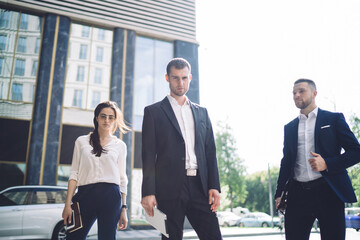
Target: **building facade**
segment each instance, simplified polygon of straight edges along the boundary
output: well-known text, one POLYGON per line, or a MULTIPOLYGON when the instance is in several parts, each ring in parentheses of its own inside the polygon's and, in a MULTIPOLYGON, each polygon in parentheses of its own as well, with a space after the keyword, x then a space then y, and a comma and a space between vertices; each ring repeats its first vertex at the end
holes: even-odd
POLYGON ((127 145, 127 173, 129 178, 128 197, 127 202, 130 206, 129 214, 132 225, 145 223, 142 209, 140 205, 142 172, 141 167, 141 127, 144 107, 162 99, 169 91, 164 75, 167 62, 174 57, 184 57, 191 63, 193 76, 188 96, 194 102, 199 103, 198 47, 196 40, 195 17, 195 0, 106 0, 100 1, 0 0, 0 190, 10 186, 26 184, 55 185, 67 185, 74 144, 77 137, 88 133, 94 129, 92 121, 94 108, 100 101, 109 100, 117 102, 124 114, 125 119, 132 129, 128 134, 117 134, 127 145))

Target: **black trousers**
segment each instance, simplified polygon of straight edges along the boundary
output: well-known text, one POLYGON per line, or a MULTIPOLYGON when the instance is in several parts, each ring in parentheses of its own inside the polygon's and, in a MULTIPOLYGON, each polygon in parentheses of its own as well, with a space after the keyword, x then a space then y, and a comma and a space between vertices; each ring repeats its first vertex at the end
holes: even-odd
POLYGON ((97 218, 98 230, 98 240, 107 240, 116 239, 116 231, 121 212, 121 193, 118 185, 109 183, 97 183, 78 187, 78 193, 73 197, 73 201, 78 201, 80 206, 80 210, 83 224, 83 228, 67 234, 67 240, 85 240, 89 231, 97 218))
POLYGON ((179 199, 169 200, 157 200, 158 208, 167 215, 167 231, 169 235, 169 239, 162 234, 162 239, 180 240, 183 236, 183 229, 185 216, 187 216, 190 223, 196 232, 200 240, 221 240, 222 238, 220 231, 218 220, 216 214, 211 211, 207 196, 205 196, 202 190, 200 178, 199 176, 187 176, 182 189, 179 199))
POLYGON ((323 178, 316 180, 314 184, 307 185, 294 181, 289 184, 288 203, 285 215, 285 234, 287 240, 308 240, 315 218, 317 218, 320 226, 321 240, 345 240, 345 224, 344 203, 340 200, 336 194, 326 182, 323 178))

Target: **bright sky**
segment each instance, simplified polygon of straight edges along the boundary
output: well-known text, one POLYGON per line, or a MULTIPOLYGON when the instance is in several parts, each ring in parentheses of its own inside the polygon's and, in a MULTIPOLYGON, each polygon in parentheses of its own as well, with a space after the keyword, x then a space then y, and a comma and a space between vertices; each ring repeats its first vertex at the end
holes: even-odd
POLYGON ((197 40, 199 41, 200 103, 208 109, 214 128, 218 121, 228 120, 238 144, 239 155, 244 161, 249 173, 267 169, 268 163, 272 166, 279 166, 282 157, 283 135, 283 126, 297 116, 299 111, 295 106, 292 99, 293 82, 300 78, 308 78, 315 81, 318 89, 317 104, 321 109, 343 112, 348 121, 352 113, 360 115, 360 2, 356 0, 219 0, 196 0, 197 20, 197 40))

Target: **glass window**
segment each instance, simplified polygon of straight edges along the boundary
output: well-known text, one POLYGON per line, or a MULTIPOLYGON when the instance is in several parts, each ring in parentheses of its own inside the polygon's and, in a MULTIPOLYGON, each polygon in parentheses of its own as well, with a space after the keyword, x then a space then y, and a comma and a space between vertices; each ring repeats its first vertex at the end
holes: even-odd
POLYGON ((9 24, 9 18, 10 14, 8 10, 0 9, 0 27, 3 28, 8 28, 9 24))
POLYGON ((98 30, 98 34, 97 39, 100 40, 105 40, 105 30, 103 29, 96 29, 98 30))
POLYGON ((6 48, 7 36, 5 35, 0 35, 0 50, 2 51, 6 50, 6 48))
POLYGON ((36 76, 37 73, 38 61, 33 61, 32 69, 31 74, 32 76, 36 76))
POLYGON ((90 27, 88 26, 82 26, 82 32, 81 36, 87 38, 89 37, 90 29, 90 27))
POLYGON ((81 44, 80 47, 80 52, 79 59, 87 59, 87 47, 89 47, 85 44, 81 44))
POLYGON ((84 80, 85 67, 83 66, 78 66, 77 73, 77 75, 76 80, 81 82, 85 81, 84 80))
POLYGON ((18 40, 17 52, 26 53, 26 37, 19 37, 18 40))
POLYGON ((40 188, 38 189, 34 189, 32 193, 31 197, 28 203, 29 204, 50 204, 65 203, 66 198, 67 190, 57 189, 44 189, 40 188))
POLYGON ((34 53, 39 53, 40 45, 40 38, 37 38, 36 41, 35 45, 35 49, 34 53))
MULTIPOLYGON (((82 100, 81 109, 88 110, 93 109, 93 102, 100 96, 100 101, 108 100, 110 91, 111 63, 113 32, 109 30, 84 26, 80 24, 72 23, 69 41, 69 53, 67 61, 67 70, 64 97, 64 107, 80 107, 80 104, 74 104, 74 100, 75 90, 82 89, 82 100), (82 37, 82 31, 86 29, 89 33, 89 37, 87 38, 82 37), (94 91, 100 92, 100 94, 93 95, 94 91), (79 66, 83 66, 83 69, 79 69, 79 66), (101 39, 103 34, 104 36, 103 40, 98 40, 101 39)), ((73 123, 70 115, 66 115, 71 112, 66 110, 65 109, 63 117, 65 123, 73 123)))
POLYGON ((0 82, 0 99, 3 99, 4 83, 2 82, 0 82))
POLYGON ((35 93, 35 85, 32 85, 31 90, 31 100, 34 101, 35 93))
POLYGON ((97 91, 94 91, 93 94, 91 107, 94 108, 100 103, 101 92, 97 91))
POLYGON ((41 24, 42 17, 3 9, 0 8, 0 56, 2 59, 0 71, 1 79, 3 83, 2 99, 9 101, 22 99, 21 102, 14 105, 4 102, 0 102, 0 111, 3 117, 8 117, 11 119, 17 119, 17 118, 30 120, 32 117, 32 112, 33 93, 32 86, 36 85, 36 77, 39 60, 39 53, 41 46, 41 33, 42 29, 37 26, 41 24), (22 94, 18 93, 15 84, 14 93, 12 89, 14 83, 18 84, 22 84, 22 94))
POLYGON ((15 68, 15 70, 14 75, 19 76, 24 76, 25 70, 25 60, 23 59, 16 59, 15 68))
POLYGON ((169 93, 169 88, 167 83, 165 80, 166 66, 169 60, 173 58, 173 43, 139 36, 137 36, 135 50, 135 82, 134 86, 135 96, 137 96, 134 101, 134 125, 133 123, 134 130, 141 130, 144 107, 162 99, 169 93))
POLYGON ((4 58, 2 57, 0 57, 0 75, 4 74, 3 73, 3 68, 4 58))
POLYGON ((95 70, 95 74, 94 83, 99 84, 101 84, 102 80, 102 69, 100 68, 96 68, 95 70))
POLYGON ((81 90, 76 89, 74 92, 73 101, 73 106, 76 107, 77 107, 81 108, 82 106, 82 95, 83 91, 81 90))
POLYGON ((6 192, 1 195, 0 206, 22 205, 25 204, 25 201, 28 194, 28 191, 27 191, 23 189, 14 189, 6 192))
POLYGON ((22 93, 23 88, 23 84, 15 83, 13 83, 12 86, 12 100, 18 101, 22 101, 23 98, 22 93))
POLYGON ((25 30, 29 29, 28 28, 28 23, 29 15, 27 14, 22 13, 21 16, 20 25, 20 29, 25 30))
POLYGON ((103 47, 97 47, 96 56, 96 61, 98 62, 102 62, 103 58, 103 51, 104 51, 103 47))

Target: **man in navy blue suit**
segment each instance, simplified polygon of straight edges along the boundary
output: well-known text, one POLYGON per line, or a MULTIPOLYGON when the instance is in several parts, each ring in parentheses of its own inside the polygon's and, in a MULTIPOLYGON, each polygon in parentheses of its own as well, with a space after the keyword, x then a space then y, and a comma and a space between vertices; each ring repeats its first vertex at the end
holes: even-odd
POLYGON ((308 79, 299 79, 294 83, 293 92, 293 97, 296 107, 300 109, 300 115, 284 127, 284 142, 283 155, 275 196, 277 209, 280 202, 280 197, 284 189, 288 190, 287 206, 285 214, 285 232, 287 240, 308 240, 315 217, 319 221, 322 240, 340 240, 345 239, 345 226, 344 203, 352 203, 357 201, 353 188, 346 169, 360 161, 360 147, 359 143, 346 122, 342 113, 335 113, 323 110, 317 107, 315 100, 317 93, 315 82, 308 79))
MULTIPOLYGON (((184 58, 175 58, 168 63, 165 78, 169 84, 170 94, 161 101, 148 106, 144 110, 144 115, 142 131, 142 155, 143 171, 142 194, 142 205, 148 215, 153 216, 153 207, 157 207, 167 215, 167 229, 171 240, 182 240, 185 215, 201 240, 218 240, 222 239, 216 215, 216 211, 220 204, 220 184, 217 163, 215 142, 211 123, 206 109, 190 101, 186 95, 190 85, 191 77, 191 66, 184 58)), ((163 234, 162 239, 167 239, 163 234)))

